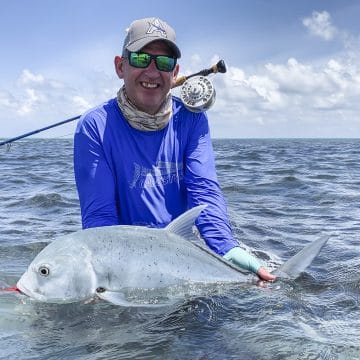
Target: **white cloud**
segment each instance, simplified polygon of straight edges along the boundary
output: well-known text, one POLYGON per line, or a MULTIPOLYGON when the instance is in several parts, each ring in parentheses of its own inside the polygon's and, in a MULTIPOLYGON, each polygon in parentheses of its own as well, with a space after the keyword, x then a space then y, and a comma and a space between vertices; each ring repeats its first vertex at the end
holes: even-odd
POLYGON ((19 103, 19 107, 17 111, 18 115, 24 115, 34 112, 38 104, 44 103, 48 102, 46 96, 42 92, 32 88, 27 88, 25 89, 24 90, 25 96, 23 100, 19 103))
POLYGON ((81 114, 90 108, 112 97, 115 97, 117 91, 121 84, 115 75, 111 77, 101 72, 92 71, 87 77, 83 77, 80 81, 75 81, 73 76, 71 83, 65 81, 60 78, 49 77, 43 74, 34 72, 28 69, 24 69, 12 87, 8 87, 6 90, 0 89, 0 110, 1 118, 7 120, 6 124, 11 124, 11 126, 3 127, 0 132, 0 137, 13 136, 26 129, 36 128, 45 126, 52 122, 58 121, 81 114), (74 83, 78 83, 78 88, 74 87, 74 83))
POLYGON ((265 65, 265 71, 271 78, 279 84, 281 91, 288 93, 312 93, 320 88, 326 86, 322 75, 315 71, 311 65, 301 64, 294 58, 289 58, 286 64, 273 64, 269 63, 265 65))
MULTIPOLYGON (((338 124, 340 131, 334 134, 346 133, 347 129, 357 127, 360 136, 360 104, 358 100, 360 96, 360 69, 355 63, 350 64, 346 59, 330 59, 327 63, 318 66, 302 63, 294 58, 290 58, 285 64, 268 63, 261 67, 255 73, 247 74, 242 68, 230 67, 227 73, 213 78, 217 94, 217 100, 211 114, 214 119, 212 125, 216 134, 224 134, 225 124, 229 125, 229 131, 228 136, 252 136, 244 133, 243 128, 256 128, 255 134, 261 134, 263 129, 264 136, 282 136, 290 131, 294 132, 293 136, 314 136, 322 131, 326 134, 329 124, 338 124)), ((350 129, 348 135, 351 136, 350 129)))
POLYGON ((309 31, 313 35, 318 36, 328 41, 333 39, 336 35, 338 31, 331 23, 331 18, 330 14, 326 11, 320 12, 314 11, 311 16, 303 19, 303 24, 309 31))
POLYGON ((16 107, 16 101, 12 94, 9 92, 4 90, 0 90, 0 110, 6 111, 8 110, 15 109, 16 107))
POLYGON ((25 86, 35 84, 42 84, 44 83, 44 79, 43 75, 39 74, 35 74, 28 70, 29 69, 24 69, 18 81, 19 84, 25 86))
POLYGON ((74 104, 79 110, 80 113, 84 112, 90 108, 92 107, 92 103, 91 105, 87 100, 80 96, 77 95, 73 97, 72 100, 74 104))
POLYGON ((267 76, 262 76, 254 75, 249 77, 248 82, 249 86, 256 91, 256 92, 264 101, 263 103, 265 108, 270 109, 274 109, 284 106, 284 100, 281 95, 279 91, 279 84, 269 77, 267 76))

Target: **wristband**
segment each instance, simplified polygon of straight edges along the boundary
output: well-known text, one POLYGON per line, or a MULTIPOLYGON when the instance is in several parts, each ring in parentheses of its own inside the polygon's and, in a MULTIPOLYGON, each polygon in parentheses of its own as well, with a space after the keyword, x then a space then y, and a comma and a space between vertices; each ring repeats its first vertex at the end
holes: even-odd
POLYGON ((257 273, 257 272, 262 265, 260 263, 256 258, 239 247, 234 247, 223 256, 226 260, 230 261, 236 265, 244 269, 249 270, 255 273, 257 273))

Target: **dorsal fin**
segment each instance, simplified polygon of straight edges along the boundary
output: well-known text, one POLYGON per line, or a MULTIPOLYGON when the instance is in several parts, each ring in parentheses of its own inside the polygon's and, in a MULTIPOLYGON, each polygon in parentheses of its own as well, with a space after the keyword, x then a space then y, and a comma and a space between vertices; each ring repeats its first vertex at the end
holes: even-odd
POLYGON ((165 229, 165 230, 176 234, 186 239, 190 239, 194 237, 194 233, 192 228, 194 224, 196 219, 199 215, 203 209, 205 209, 207 205, 203 204, 195 207, 187 211, 171 222, 165 229))

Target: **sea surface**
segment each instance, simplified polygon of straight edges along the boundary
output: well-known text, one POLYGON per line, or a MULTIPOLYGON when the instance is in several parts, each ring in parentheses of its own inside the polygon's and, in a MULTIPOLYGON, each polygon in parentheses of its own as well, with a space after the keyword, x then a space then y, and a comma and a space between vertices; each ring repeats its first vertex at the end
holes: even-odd
MULTIPOLYGON (((360 359, 360 261, 359 257, 360 221, 360 140, 324 139, 320 140, 290 139, 268 140, 214 140, 218 177, 228 204, 229 214, 235 235, 242 245, 261 259, 271 271, 307 244, 324 235, 328 235, 330 239, 312 265, 297 279, 277 282, 264 287, 249 284, 220 289, 213 293, 185 298, 174 306, 157 309, 120 307, 102 301, 70 304, 48 304, 35 302, 13 292, 0 292, 0 359, 258 359, 360 359)), ((14 286, 31 261, 42 248, 58 236, 80 230, 80 214, 72 167, 72 139, 29 139, 14 142, 10 149, 0 146, 0 288, 14 286)))

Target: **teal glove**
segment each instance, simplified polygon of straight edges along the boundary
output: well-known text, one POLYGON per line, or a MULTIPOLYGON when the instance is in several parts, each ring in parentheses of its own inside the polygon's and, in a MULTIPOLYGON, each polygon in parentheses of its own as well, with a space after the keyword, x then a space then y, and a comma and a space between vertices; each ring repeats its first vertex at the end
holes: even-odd
POLYGON ((234 264, 244 269, 257 273, 259 269, 262 265, 260 263, 256 258, 239 247, 234 247, 223 256, 226 260, 230 261, 234 264))

